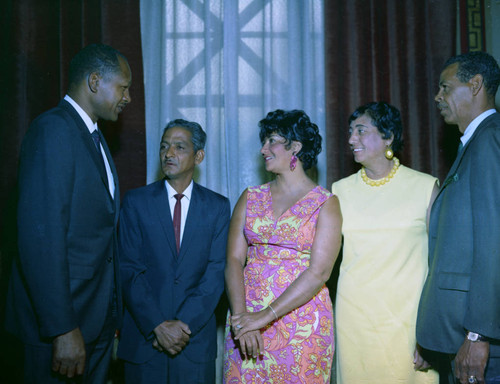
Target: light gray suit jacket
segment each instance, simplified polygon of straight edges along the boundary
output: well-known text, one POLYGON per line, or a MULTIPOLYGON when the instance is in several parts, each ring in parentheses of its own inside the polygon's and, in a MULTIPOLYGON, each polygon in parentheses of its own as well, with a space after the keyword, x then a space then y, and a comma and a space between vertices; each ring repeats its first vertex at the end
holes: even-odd
MULTIPOLYGON (((467 329, 500 341, 500 114, 495 113, 484 120, 458 155, 444 182, 432 207, 429 230, 429 274, 422 293, 419 307, 417 325, 417 339, 420 345, 428 349, 440 352, 455 354, 462 345, 467 329)), ((491 343, 490 356, 500 356, 500 347, 491 343)))

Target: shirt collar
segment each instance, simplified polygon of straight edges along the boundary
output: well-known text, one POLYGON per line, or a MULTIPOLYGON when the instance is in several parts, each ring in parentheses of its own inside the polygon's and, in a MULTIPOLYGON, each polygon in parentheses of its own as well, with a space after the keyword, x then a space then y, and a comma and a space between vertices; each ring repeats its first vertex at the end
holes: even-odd
POLYGON ((89 116, 69 95, 65 95, 64 100, 65 100, 70 103, 77 112, 84 122, 88 129, 91 134, 96 128, 97 130, 97 123, 94 123, 89 116))
POLYGON ((496 110, 494 109, 490 109, 478 115, 470 124, 469 124, 461 138, 462 143, 465 147, 465 145, 472 136, 477 128, 483 120, 485 120, 487 117, 496 112, 496 110))
MULTIPOLYGON (((177 194, 177 191, 169 184, 167 180, 165 180, 165 184, 167 191, 169 199, 173 199, 175 194, 177 194)), ((182 193, 189 201, 191 198, 193 187, 193 181, 192 179, 190 183, 188 186, 182 193)))

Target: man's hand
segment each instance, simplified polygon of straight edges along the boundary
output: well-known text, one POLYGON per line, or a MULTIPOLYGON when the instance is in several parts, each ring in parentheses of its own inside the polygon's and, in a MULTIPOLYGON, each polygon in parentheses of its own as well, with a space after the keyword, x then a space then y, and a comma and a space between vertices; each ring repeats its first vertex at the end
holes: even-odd
POLYGON ((159 325, 154 329, 155 339, 153 343, 153 347, 161 351, 167 351, 169 354, 174 355, 180 352, 186 346, 189 341, 189 336, 191 332, 188 325, 179 320, 175 320, 171 321, 165 321, 159 325))
POLYGON ((464 342, 460 348, 455 358, 455 377, 460 380, 460 383, 465 384, 469 383, 468 379, 473 376, 477 379, 477 383, 481 384, 485 384, 484 374, 489 355, 489 342, 485 341, 471 341, 465 338, 464 342))
POLYGON ((79 328, 76 328, 71 331, 56 337, 53 342, 52 370, 66 377, 71 378, 77 375, 82 375, 84 371, 86 355, 85 344, 81 332, 79 328))

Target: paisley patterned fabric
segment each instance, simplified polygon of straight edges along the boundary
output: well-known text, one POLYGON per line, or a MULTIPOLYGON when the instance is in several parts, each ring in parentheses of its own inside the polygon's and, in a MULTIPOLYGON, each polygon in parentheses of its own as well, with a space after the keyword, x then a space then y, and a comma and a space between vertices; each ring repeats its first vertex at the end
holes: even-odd
MULTIPOLYGON (((259 311, 265 308, 284 292, 287 287, 308 267, 317 220, 321 207, 332 194, 318 185, 278 218, 273 218, 272 199, 269 183, 264 185, 248 189, 247 200, 246 220, 244 232, 249 246, 247 254, 247 264, 244 271, 244 282, 246 293, 246 305, 249 312, 259 311)), ((226 330, 224 364, 224 383, 328 383, 334 350, 333 321, 333 312, 328 290, 325 285, 310 301, 268 325, 265 329, 261 330, 265 347, 264 353, 256 359, 242 360, 240 353, 232 338, 229 322, 226 323, 226 330)))

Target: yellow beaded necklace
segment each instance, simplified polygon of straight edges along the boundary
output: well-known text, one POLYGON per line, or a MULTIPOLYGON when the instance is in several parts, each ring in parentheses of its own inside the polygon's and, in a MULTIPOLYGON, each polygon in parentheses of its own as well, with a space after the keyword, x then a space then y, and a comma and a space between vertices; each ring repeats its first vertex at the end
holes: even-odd
POLYGON ((389 182, 394 176, 399 167, 400 163, 398 159, 399 158, 394 157, 394 164, 391 170, 387 176, 378 180, 373 180, 369 178, 366 174, 365 168, 363 167, 362 166, 361 172, 361 176, 364 182, 369 185, 371 186, 375 186, 377 187, 385 184, 389 182))

